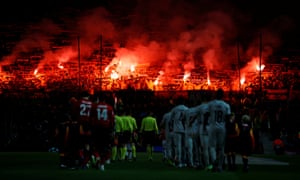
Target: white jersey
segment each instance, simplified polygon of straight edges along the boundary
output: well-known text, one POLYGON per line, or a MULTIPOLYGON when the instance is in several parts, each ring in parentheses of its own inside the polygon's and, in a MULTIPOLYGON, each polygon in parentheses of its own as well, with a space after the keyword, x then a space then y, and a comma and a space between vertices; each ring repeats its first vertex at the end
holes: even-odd
POLYGON ((209 124, 214 126, 217 128, 225 128, 226 116, 231 114, 231 112, 230 105, 224 101, 222 100, 217 100, 217 99, 209 102, 209 109, 210 115, 209 120, 209 124))
POLYGON ((174 107, 171 111, 171 121, 173 124, 173 131, 176 133, 185 133, 184 122, 185 116, 185 112, 188 108, 187 106, 183 105, 178 105, 174 107))
POLYGON ((199 128, 200 134, 204 134, 203 129, 204 131, 203 127, 204 123, 204 115, 209 112, 209 108, 208 103, 203 103, 195 107, 197 109, 198 115, 197 117, 199 122, 199 128))
MULTIPOLYGON (((161 123, 160 122, 161 128, 162 126, 165 130, 166 135, 170 132, 170 125, 174 126, 172 125, 174 124, 170 122, 171 120, 171 112, 168 112, 163 115, 161 123)), ((171 127, 172 130, 174 128, 172 127, 171 127)))
POLYGON ((188 109, 187 108, 185 115, 185 126, 186 134, 192 136, 198 135, 199 133, 199 116, 199 112, 197 108, 198 107, 192 107, 188 109))

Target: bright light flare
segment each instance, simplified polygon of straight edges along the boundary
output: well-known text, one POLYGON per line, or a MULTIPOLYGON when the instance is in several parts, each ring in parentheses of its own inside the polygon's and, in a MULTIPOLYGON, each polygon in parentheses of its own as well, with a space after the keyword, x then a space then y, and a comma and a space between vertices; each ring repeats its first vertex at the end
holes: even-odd
POLYGON ((211 85, 210 76, 209 71, 207 71, 207 84, 210 85, 211 85))
POLYGON ((59 63, 57 66, 59 67, 57 68, 64 69, 64 65, 63 67, 62 63, 59 63))
POLYGON ((105 67, 104 71, 107 72, 108 72, 108 71, 110 67, 111 66, 106 66, 108 67, 105 67))
POLYGON ((133 72, 135 71, 135 66, 137 65, 131 65, 130 67, 130 71, 133 72))
POLYGON ((186 72, 183 77, 183 78, 184 83, 191 75, 191 73, 190 72, 186 72))
POLYGON ((265 66, 263 63, 259 68, 259 65, 256 66, 256 70, 259 71, 264 71, 262 70, 266 67, 265 66))
POLYGON ((242 77, 240 80, 240 84, 243 85, 244 84, 246 79, 244 78, 246 77, 242 77))
POLYGON ((119 78, 119 75, 116 71, 112 70, 111 77, 111 79, 115 80, 119 78))
POLYGON ((207 84, 210 85, 211 85, 211 82, 209 78, 207 80, 207 84))
POLYGON ((159 79, 158 78, 154 81, 154 85, 157 86, 159 83, 159 79))
POLYGON ((36 75, 37 75, 38 71, 38 69, 35 69, 33 74, 36 75))

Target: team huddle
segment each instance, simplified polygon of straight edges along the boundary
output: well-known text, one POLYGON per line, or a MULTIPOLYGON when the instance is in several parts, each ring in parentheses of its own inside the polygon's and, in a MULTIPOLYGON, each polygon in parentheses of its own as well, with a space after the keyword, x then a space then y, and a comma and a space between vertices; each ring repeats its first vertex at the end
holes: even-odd
POLYGON ((237 118, 228 103, 223 100, 224 93, 222 89, 217 89, 215 97, 212 98, 208 95, 203 97, 201 104, 190 107, 186 104, 184 98, 177 98, 171 110, 165 113, 162 118, 158 127, 156 118, 150 108, 141 121, 141 127, 138 129, 136 121, 130 109, 116 110, 116 108, 108 103, 102 94, 97 94, 91 97, 89 93, 84 92, 79 99, 73 98, 70 99, 70 108, 65 118, 67 119, 56 128, 56 134, 60 155, 60 166, 72 168, 88 168, 92 166, 104 171, 104 165, 112 161, 136 160, 136 144, 142 142, 141 144, 145 146, 148 160, 152 160, 153 148, 159 134, 159 127, 164 138, 162 138, 163 155, 164 161, 173 166, 180 168, 187 166, 219 172, 224 171, 224 160, 227 159, 228 170, 236 170, 235 157, 236 153, 241 153, 243 160, 243 170, 248 172, 248 157, 251 153, 254 147, 254 141, 250 118, 246 111, 239 117, 241 121, 238 124, 237 118))
POLYGON ((254 139, 249 114, 248 116, 246 111, 241 117, 241 122, 237 123, 236 118, 229 104, 223 100, 222 100, 224 93, 222 89, 218 89, 214 98, 210 99, 208 96, 202 100, 201 104, 191 107, 187 107, 183 99, 178 98, 175 106, 169 112, 165 113, 159 127, 163 129, 165 136, 163 143, 165 160, 171 165, 176 166, 180 168, 185 166, 202 168, 219 172, 223 171, 225 155, 227 158, 228 170, 236 170, 235 155, 237 152, 241 154, 243 158, 243 170, 248 172, 248 157, 251 153, 254 146, 254 139))

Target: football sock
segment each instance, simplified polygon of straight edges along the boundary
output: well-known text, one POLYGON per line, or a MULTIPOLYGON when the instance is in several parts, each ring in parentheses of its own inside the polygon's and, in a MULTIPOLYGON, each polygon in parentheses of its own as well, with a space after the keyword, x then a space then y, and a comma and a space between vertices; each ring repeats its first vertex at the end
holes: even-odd
POLYGON ((152 158, 151 146, 149 145, 148 144, 146 150, 148 159, 152 158))
POLYGON ((132 159, 132 146, 133 145, 129 144, 127 146, 127 159, 130 159, 128 160, 132 159))
POLYGON ((121 150, 121 160, 125 160, 126 155, 127 151, 127 147, 122 147, 121 150))
POLYGON ((132 157, 135 158, 136 158, 136 147, 133 143, 132 148, 132 157))
POLYGON ((116 160, 117 154, 117 147, 115 146, 113 147, 112 148, 112 153, 111 160, 114 161, 116 160))

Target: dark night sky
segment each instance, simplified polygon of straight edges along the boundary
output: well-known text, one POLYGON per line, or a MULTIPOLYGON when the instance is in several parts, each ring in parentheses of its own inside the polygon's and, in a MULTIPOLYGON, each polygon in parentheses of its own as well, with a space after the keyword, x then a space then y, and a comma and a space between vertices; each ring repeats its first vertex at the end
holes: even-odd
MULTIPOLYGON (((115 4, 121 4, 124 6, 130 2, 137 2, 140 0, 101 0, 97 1, 69 0, 56 0, 42 1, 30 0, 24 1, 14 0, 10 0, 1 5, 1 14, 4 15, 9 11, 14 11, 11 15, 17 17, 17 13, 24 14, 42 14, 48 12, 44 10, 57 10, 61 9, 65 7, 72 7, 81 9, 98 6, 99 5, 109 6, 115 4)), ((243 12, 250 13, 254 15, 264 15, 265 18, 271 18, 275 16, 287 14, 293 16, 299 16, 297 2, 292 0, 278 1, 269 1, 253 0, 249 1, 243 0, 216 0, 212 1, 206 0, 185 0, 185 2, 192 4, 210 5, 215 6, 227 4, 230 4, 237 7, 243 11, 243 12)), ((158 4, 163 1, 157 0, 158 4)), ((143 0, 139 1, 143 3, 143 0)), ((7 15, 6 18, 10 18, 7 15)), ((164 0, 169 1, 171 0, 164 0)))
MULTIPOLYGON (((83 10, 84 9, 97 6, 109 6, 115 4, 122 4, 124 7, 130 1, 139 1, 137 0, 102 0, 98 1, 68 0, 56 0, 42 1, 30 0, 24 1, 14 0, 10 0, 0 5, 0 10, 1 20, 4 21, 27 19, 30 20, 32 17, 41 15, 42 16, 47 16, 48 13, 52 13, 56 11, 60 11, 67 7, 71 7, 83 10)), ((299 18, 298 6, 294 0, 276 1, 270 1, 253 0, 249 1, 243 0, 216 0, 212 1, 206 0, 186 0, 191 4, 197 4, 213 6, 218 6, 218 4, 226 8, 225 4, 230 4, 239 8, 242 12, 247 13, 253 15, 254 19, 258 23, 264 23, 269 20, 275 17, 282 15, 286 15, 290 16, 294 18, 299 18)), ((157 0, 158 4, 163 1, 158 1, 157 0)))
MULTIPOLYGON (((259 31, 260 28, 273 22, 280 21, 280 26, 273 25, 275 29, 287 25, 288 29, 282 35, 284 43, 288 46, 297 46, 300 41, 298 35, 298 30, 300 30, 300 16, 298 12, 298 7, 295 1, 291 0, 279 1, 271 1, 253 0, 249 1, 243 0, 217 0, 213 1, 205 0, 186 0, 181 2, 188 3, 196 7, 199 6, 199 9, 208 7, 231 12, 236 20, 242 22, 241 27, 241 34, 247 39, 247 33, 252 27, 252 31, 259 31), (247 21, 241 20, 247 15, 247 21), (246 23, 250 27, 245 27, 246 23)), ((97 2, 92 1, 74 0, 62 0, 40 1, 30 0, 24 1, 10 0, 0 6, 0 20, 2 23, 19 23, 24 21, 29 22, 34 21, 38 21, 44 18, 51 18, 55 17, 56 13, 63 12, 67 13, 66 8, 72 8, 82 12, 87 9, 98 6, 103 6, 108 9, 117 4, 121 4, 121 6, 127 6, 127 4, 132 4, 133 0, 101 0, 97 2)), ((162 1, 157 1, 157 7, 162 1)), ((135 2, 144 2, 138 0, 135 2)), ((173 0, 166 0, 166 1, 170 2, 173 0)))
MULTIPOLYGON (((128 1, 139 1, 137 0, 101 0, 97 2, 93 1, 73 0, 57 0, 43 1, 29 0, 25 1, 13 0, 9 0, 0 6, 1 21, 22 20, 24 19, 29 20, 36 16, 40 16, 40 17, 49 15, 50 13, 55 14, 55 12, 62 11, 64 8, 69 7, 75 8, 83 10, 91 7, 100 6, 104 6, 108 7, 114 4, 121 4, 125 7, 128 1)), ((280 16, 285 15, 289 16, 298 20, 299 16, 298 7, 294 0, 276 1, 270 1, 253 0, 249 1, 243 0, 217 0, 213 1, 205 0, 186 0, 191 4, 198 4, 218 7, 219 6, 223 6, 224 8, 228 8, 223 4, 230 4, 238 8, 244 13, 251 14, 254 18, 253 20, 258 22, 256 24, 265 23, 271 19, 280 16)), ((157 0, 158 4, 163 1, 158 1, 157 0)))

